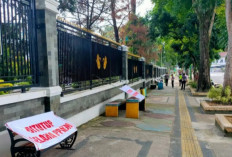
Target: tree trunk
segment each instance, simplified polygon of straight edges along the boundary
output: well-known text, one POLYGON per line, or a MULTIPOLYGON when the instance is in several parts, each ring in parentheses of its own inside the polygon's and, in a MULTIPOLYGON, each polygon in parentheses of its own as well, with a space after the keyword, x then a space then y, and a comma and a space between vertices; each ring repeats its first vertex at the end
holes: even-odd
POLYGON ((211 19, 209 31, 209 38, 211 38, 212 30, 214 24, 216 12, 216 7, 213 12, 213 15, 211 19))
POLYGON ((87 6, 86 4, 87 10, 86 16, 87 14, 86 19, 86 28, 90 30, 90 23, 89 19, 90 21, 89 10, 89 0, 87 0, 87 6))
POLYGON ((131 0, 131 6, 132 14, 134 14, 135 16, 136 12, 136 0, 131 0))
MULTIPOLYGON (((118 28, 114 23, 114 29, 115 37, 115 41, 119 43, 119 33, 118 28)), ((115 22, 116 24, 116 19, 115 22)))
POLYGON ((200 50, 200 64, 199 73, 198 86, 197 91, 206 91, 211 87, 210 74, 210 69, 209 52, 209 47, 210 39, 209 35, 210 23, 210 15, 208 15, 204 14, 206 15, 201 15, 198 17, 200 26, 199 25, 200 38, 200 42, 199 46, 200 50))
POLYGON ((223 83, 224 89, 226 86, 230 86, 232 90, 232 71, 231 73, 232 69, 232 17, 231 4, 231 0, 226 0, 226 9, 225 13, 226 15, 226 19, 228 35, 228 50, 226 62, 226 66, 224 76, 224 85, 223 83))
POLYGON ((115 6, 116 0, 111 0, 111 15, 113 23, 114 33, 116 42, 119 42, 119 33, 117 25, 116 18, 115 6))

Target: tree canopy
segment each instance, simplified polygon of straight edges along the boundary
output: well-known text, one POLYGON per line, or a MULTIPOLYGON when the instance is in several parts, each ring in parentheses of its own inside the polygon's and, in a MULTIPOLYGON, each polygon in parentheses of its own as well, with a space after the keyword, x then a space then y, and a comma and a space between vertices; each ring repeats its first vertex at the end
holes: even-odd
MULTIPOLYGON (((224 51, 227 40, 225 35, 226 31, 225 18, 224 7, 224 3, 214 0, 207 1, 197 0, 175 0, 171 1, 165 0, 153 0, 155 6, 149 16, 150 20, 149 29, 149 34, 151 39, 157 42, 165 43, 165 55, 169 58, 171 58, 167 56, 174 56, 168 53, 172 53, 177 54, 177 59, 170 59, 173 63, 177 63, 179 67, 186 69, 193 65, 195 71, 201 71, 200 67, 205 67, 201 64, 206 64, 210 68, 210 63, 216 59, 219 59, 219 54, 217 52, 224 51), (206 49, 203 50, 201 45, 203 38, 204 34, 202 34, 203 25, 207 27, 207 31, 208 35, 205 47, 206 49), (207 56, 207 45, 209 46, 208 57, 207 56), (204 19, 209 21, 206 25, 204 22, 204 19), (203 58, 202 59, 201 55, 206 53, 203 58), (207 63, 203 62, 207 61, 207 63)), ((203 81, 207 78, 202 78, 203 81)), ((204 87, 205 89, 209 87, 204 87)))

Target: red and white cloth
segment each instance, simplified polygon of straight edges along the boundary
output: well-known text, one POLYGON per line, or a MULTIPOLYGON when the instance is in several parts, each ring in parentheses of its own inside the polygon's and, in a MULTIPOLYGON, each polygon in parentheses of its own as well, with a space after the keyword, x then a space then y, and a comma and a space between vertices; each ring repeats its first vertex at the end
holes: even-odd
POLYGON ((21 119, 14 121, 6 123, 5 126, 9 129, 14 132, 31 142, 34 143, 36 150, 40 150, 45 149, 58 143, 59 143, 72 134, 77 131, 76 126, 65 120, 57 116, 52 112, 49 112, 45 113, 26 118, 21 119))
POLYGON ((131 96, 136 97, 138 99, 139 99, 140 102, 144 99, 146 98, 141 94, 133 89, 127 85, 124 86, 120 88, 120 89, 125 92, 131 96))

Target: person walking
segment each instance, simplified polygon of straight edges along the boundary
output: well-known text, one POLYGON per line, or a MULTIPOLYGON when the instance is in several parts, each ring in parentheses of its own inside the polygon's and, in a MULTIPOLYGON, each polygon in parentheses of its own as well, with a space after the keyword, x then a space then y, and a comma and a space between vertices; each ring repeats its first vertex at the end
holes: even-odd
POLYGON ((187 74, 186 76, 184 72, 182 78, 182 82, 181 91, 182 89, 185 90, 185 85, 187 81, 187 74))
POLYGON ((169 76, 167 72, 165 75, 165 82, 166 86, 168 86, 168 82, 169 76))
POLYGON ((179 86, 183 85, 182 84, 182 73, 179 73, 179 86))
POLYGON ((174 87, 174 82, 175 78, 173 74, 171 75, 172 87, 173 89, 174 87))

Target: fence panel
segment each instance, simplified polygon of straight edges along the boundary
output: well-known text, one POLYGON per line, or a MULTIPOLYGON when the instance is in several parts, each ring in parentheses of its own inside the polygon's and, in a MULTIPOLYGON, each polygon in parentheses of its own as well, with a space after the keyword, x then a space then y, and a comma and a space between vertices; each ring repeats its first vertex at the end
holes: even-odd
POLYGON ((154 78, 157 78, 157 67, 154 67, 154 78))
POLYGON ((133 81, 133 79, 142 77, 142 62, 137 60, 132 59, 128 59, 128 79, 133 81))
POLYGON ((73 82, 83 81, 92 79, 91 78, 90 69, 90 63, 89 61, 91 57, 91 50, 88 48, 92 46, 90 40, 76 36, 77 35, 70 33, 72 32, 66 32, 59 29, 58 30, 58 53, 59 73, 59 80, 60 84, 69 84, 73 82))
POLYGON ((93 72, 92 70, 93 79, 100 79, 109 78, 115 76, 121 76, 122 72, 122 53, 121 51, 116 49, 109 46, 104 45, 94 42, 92 42, 92 58, 93 58, 92 62, 93 72))
POLYGON ((92 86, 100 85, 111 82, 113 77, 120 78, 122 74, 122 51, 117 49, 119 47, 111 42, 98 36, 83 30, 70 24, 57 20, 58 38, 58 53, 59 75, 59 82, 62 87, 72 88, 73 90, 80 89, 92 88, 92 86))
POLYGON ((152 78, 152 74, 153 66, 148 64, 145 65, 146 71, 146 78, 152 78))
POLYGON ((0 91, 10 90, 19 88, 24 89, 33 85, 37 83, 37 69, 36 42, 35 17, 35 4, 34 0, 0 0, 0 53, 0 91))

